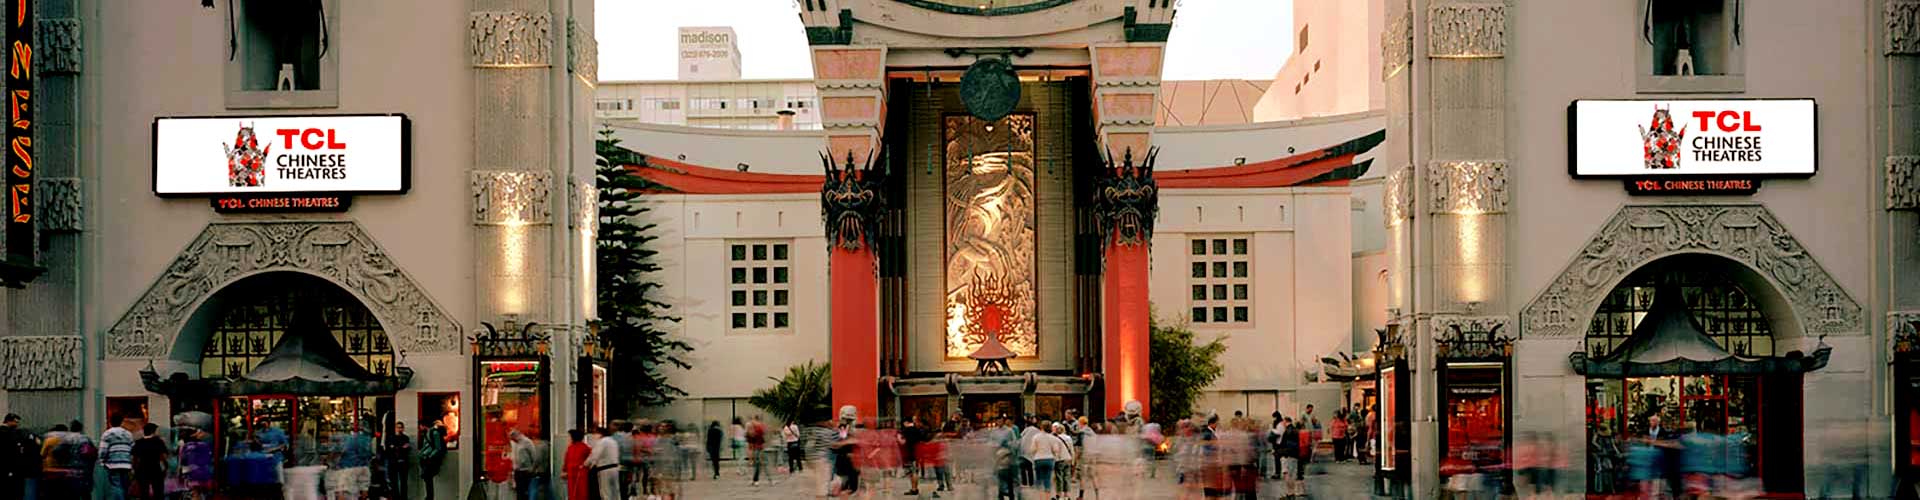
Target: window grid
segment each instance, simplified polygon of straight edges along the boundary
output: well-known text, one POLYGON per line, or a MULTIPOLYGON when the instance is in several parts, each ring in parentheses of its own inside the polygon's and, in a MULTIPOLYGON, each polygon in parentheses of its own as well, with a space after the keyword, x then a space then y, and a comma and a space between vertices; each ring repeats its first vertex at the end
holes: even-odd
POLYGON ((393 353, 383 329, 370 312, 353 299, 339 292, 308 290, 269 289, 243 295, 253 297, 248 303, 234 305, 223 311, 203 350, 201 369, 204 378, 232 378, 246 375, 262 362, 285 333, 296 304, 319 304, 323 323, 349 357, 375 375, 392 375, 393 353))
POLYGON ((729 240, 727 246, 727 329, 733 333, 782 333, 791 331, 792 316, 791 267, 791 240, 729 240))
POLYGON ((1586 342, 1589 357, 1606 356, 1632 336, 1633 330, 1646 315, 1651 306, 1656 287, 1663 284, 1676 286, 1681 293, 1688 310, 1708 337, 1731 353, 1748 356, 1769 356, 1775 354, 1770 324, 1759 307, 1741 287, 1722 277, 1699 271, 1684 270, 1662 273, 1657 277, 1638 276, 1614 288, 1603 301, 1590 322, 1586 342))
POLYGON ((1190 238, 1189 305, 1189 318, 1195 324, 1224 324, 1243 325, 1252 323, 1252 282, 1250 237, 1245 235, 1211 235, 1190 238))

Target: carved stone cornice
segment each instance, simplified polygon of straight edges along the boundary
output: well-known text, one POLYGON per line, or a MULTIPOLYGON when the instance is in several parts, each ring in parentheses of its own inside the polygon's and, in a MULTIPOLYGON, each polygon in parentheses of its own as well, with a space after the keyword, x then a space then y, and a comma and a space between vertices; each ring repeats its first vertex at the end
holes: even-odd
POLYGON ((1920 311, 1894 311, 1887 313, 1887 338, 1889 353, 1896 355, 1905 355, 1920 352, 1920 311))
POLYGON ((1429 49, 1429 58, 1502 58, 1506 49, 1506 14, 1505 5, 1495 4, 1448 4, 1429 7, 1427 20, 1429 49))
POLYGON ((1908 0, 1888 0, 1885 5, 1883 15, 1885 26, 1885 55, 1920 55, 1920 1, 1908 0))
POLYGON ((1886 210, 1913 210, 1920 209, 1920 178, 1916 178, 1920 171, 1920 156, 1895 155, 1885 158, 1886 210))
POLYGON ((576 20, 569 18, 567 24, 568 70, 589 85, 597 85, 597 41, 592 35, 582 28, 576 20))
POLYGON ((83 388, 82 382, 84 345, 81 336, 0 336, 0 359, 6 362, 0 364, 0 390, 67 390, 83 388))
POLYGON ((1386 219, 1386 223, 1390 226, 1409 220, 1414 216, 1414 199, 1413 195, 1414 169, 1410 164, 1395 170, 1387 176, 1384 192, 1384 212, 1386 219))
POLYGON ((246 277, 272 271, 294 271, 324 278, 356 297, 379 321, 393 345, 400 353, 455 353, 462 328, 355 223, 346 221, 292 221, 284 222, 240 222, 211 224, 169 263, 161 275, 107 331, 106 355, 111 358, 166 358, 185 323, 209 296, 224 286, 246 277))
POLYGON ((552 180, 551 172, 544 171, 492 171, 478 170, 470 172, 472 195, 474 199, 473 223, 482 225, 546 224, 551 222, 551 210, 548 203, 552 180))
POLYGON ((37 179, 34 198, 36 219, 43 231, 73 232, 82 230, 83 222, 83 202, 80 178, 72 177, 52 177, 37 179))
POLYGON ((1507 187, 1507 165, 1505 161, 1488 160, 1484 161, 1450 161, 1434 162, 1429 165, 1428 175, 1430 204, 1427 213, 1444 214, 1468 214, 1503 213, 1507 211, 1509 203, 1507 187))
POLYGON ((76 74, 81 71, 82 57, 81 21, 76 18, 50 18, 38 20, 36 33, 39 38, 39 45, 35 47, 32 55, 35 59, 40 71, 47 74, 76 74))
POLYGON ((550 13, 529 11, 479 11, 470 13, 469 39, 470 63, 476 67, 542 67, 551 65, 554 37, 550 13))
MULTIPOLYGON (((1570 264, 1521 312, 1522 335, 1555 337, 1585 334, 1591 314, 1612 288, 1632 271, 1656 259, 1683 253, 1711 254, 1737 261, 1765 278, 1788 303, 1807 334, 1858 335, 1864 333, 1862 309, 1766 208, 1756 204, 1728 204, 1720 205, 1629 205, 1620 209, 1581 249, 1570 264)), ((1791 336, 1803 332, 1775 332, 1791 336)))
POLYGON ((1402 68, 1412 63, 1411 59, 1413 39, 1413 29, 1410 13, 1403 13, 1394 17, 1381 34, 1382 66, 1382 80, 1391 78, 1402 68))

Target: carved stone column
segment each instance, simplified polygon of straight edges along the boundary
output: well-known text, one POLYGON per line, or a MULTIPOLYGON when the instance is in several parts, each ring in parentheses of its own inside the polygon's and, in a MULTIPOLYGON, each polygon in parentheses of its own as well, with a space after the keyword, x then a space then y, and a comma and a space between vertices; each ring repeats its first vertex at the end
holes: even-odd
POLYGON ((523 324, 529 322, 552 323, 547 277, 549 273, 552 212, 549 201, 556 184, 551 169, 552 69, 559 30, 546 0, 475 0, 469 20, 469 59, 474 69, 474 159, 470 177, 475 233, 475 288, 476 320, 500 325, 508 316, 523 324))
POLYGON ((1094 104, 1097 121, 1097 132, 1102 145, 1114 155, 1121 155, 1129 151, 1143 156, 1150 145, 1160 84, 1164 45, 1162 41, 1095 45, 1091 49, 1095 89, 1094 104))
MULTIPOLYGON (((1411 146, 1411 187, 1415 218, 1404 236, 1410 237, 1411 297, 1406 302, 1413 324, 1402 323, 1400 330, 1414 336, 1412 423, 1411 493, 1415 498, 1435 495, 1439 484, 1437 465, 1441 456, 1438 415, 1446 406, 1439 389, 1435 342, 1430 325, 1458 323, 1471 316, 1508 317, 1504 247, 1509 198, 1506 191, 1505 88, 1508 6, 1501 2, 1449 0, 1415 0, 1409 13, 1412 18, 1412 72, 1407 103, 1426 103, 1422 122, 1409 125, 1427 142, 1411 146)), ((1398 45, 1406 37, 1389 30, 1383 33, 1383 71, 1399 63, 1398 45)))

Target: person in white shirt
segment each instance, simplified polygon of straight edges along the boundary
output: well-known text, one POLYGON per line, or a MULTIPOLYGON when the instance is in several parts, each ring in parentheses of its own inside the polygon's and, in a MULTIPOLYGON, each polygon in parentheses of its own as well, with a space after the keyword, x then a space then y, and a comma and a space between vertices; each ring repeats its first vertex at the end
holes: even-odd
POLYGON ((597 486, 600 500, 621 500, 621 491, 619 477, 619 446, 614 439, 608 436, 608 430, 603 427, 596 431, 597 436, 592 445, 586 464, 590 469, 593 480, 597 486))
POLYGON ((803 452, 801 442, 800 428, 797 423, 789 422, 780 430, 787 455, 787 465, 790 473, 797 473, 803 470, 803 452))

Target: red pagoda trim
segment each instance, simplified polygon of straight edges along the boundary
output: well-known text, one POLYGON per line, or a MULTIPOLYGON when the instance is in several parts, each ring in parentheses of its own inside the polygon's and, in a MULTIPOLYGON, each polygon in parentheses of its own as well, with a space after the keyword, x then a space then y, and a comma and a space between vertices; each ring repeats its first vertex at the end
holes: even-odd
POLYGON ((685 194, 762 194, 819 193, 825 180, 825 175, 783 174, 744 172, 703 166, 650 156, 646 156, 647 166, 627 165, 629 170, 642 177, 667 187, 666 192, 685 194))

